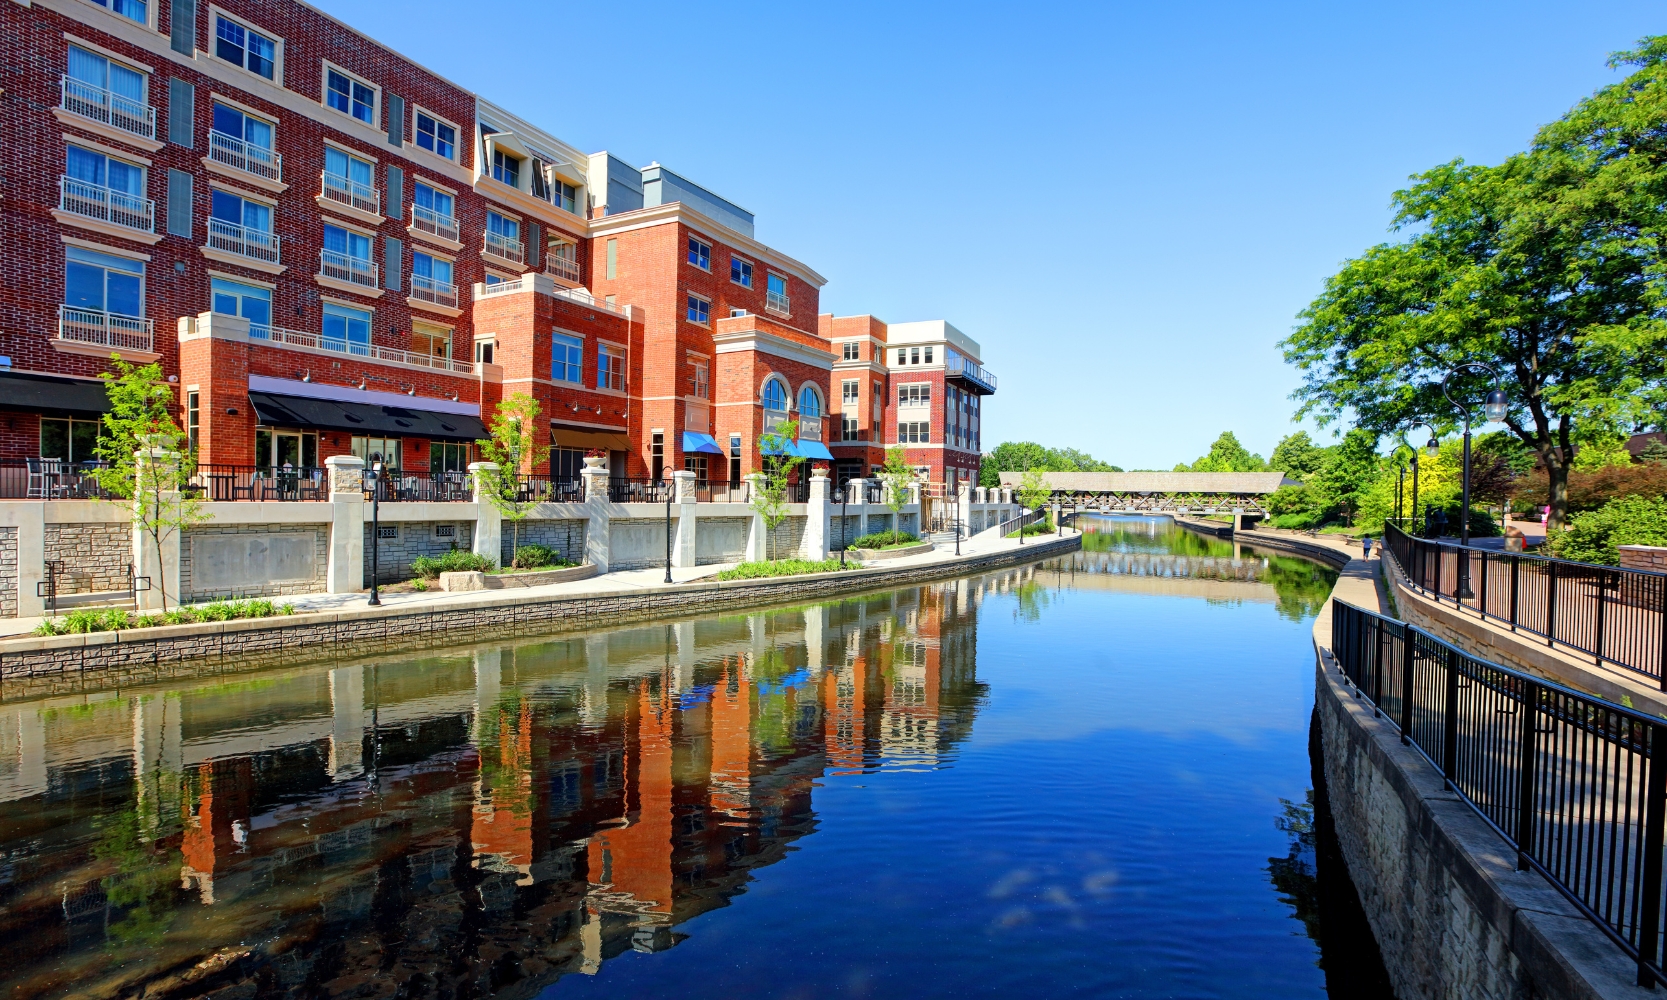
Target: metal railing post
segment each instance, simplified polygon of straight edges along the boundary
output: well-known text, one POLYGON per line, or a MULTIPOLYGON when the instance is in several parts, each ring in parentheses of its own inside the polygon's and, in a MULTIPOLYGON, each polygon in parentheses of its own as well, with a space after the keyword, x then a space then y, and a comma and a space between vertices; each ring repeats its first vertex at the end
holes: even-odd
POLYGON ((1552 646, 1554 642, 1556 619, 1556 562, 1548 562, 1546 565, 1547 577, 1546 624, 1546 641, 1548 646, 1552 646))
POLYGON ((1447 668, 1442 769, 1445 782, 1450 789, 1458 791, 1454 779, 1457 757, 1458 708, 1459 674, 1455 650, 1449 649, 1445 658, 1447 668))
POLYGON ((1519 871, 1528 871, 1530 867, 1529 858, 1533 848, 1533 832, 1537 717, 1540 687, 1535 681, 1525 679, 1522 683, 1521 729, 1519 739, 1519 772, 1517 842, 1517 867, 1519 871))
POLYGON ((1660 626, 1658 640, 1658 672, 1659 682, 1662 690, 1667 690, 1667 579, 1657 580, 1660 585, 1657 596, 1657 608, 1660 621, 1660 626))
POLYGON ((1594 663, 1601 666, 1605 645, 1605 622, 1607 602, 1605 598, 1609 579, 1609 570, 1599 572, 1596 590, 1597 607, 1596 612, 1596 631, 1594 643, 1594 663))
POLYGON ((1512 556, 1510 563, 1511 567, 1510 623, 1511 630, 1515 631, 1518 618, 1518 603, 1520 570, 1521 560, 1512 556))
POLYGON ((1480 555, 1480 586, 1478 594, 1478 608, 1481 618, 1485 621, 1487 617, 1488 575, 1488 553, 1484 550, 1480 555))
POLYGON ((1385 657, 1384 646, 1387 637, 1382 619, 1373 619, 1373 629, 1375 638, 1373 659, 1374 665, 1373 687, 1374 717, 1381 717, 1382 692, 1385 657))
POLYGON ((1667 727, 1654 722, 1650 727, 1650 752, 1646 791, 1646 816, 1645 820, 1638 942, 1639 959, 1637 983, 1640 987, 1653 988, 1658 979, 1649 967, 1657 962, 1663 859, 1664 815, 1667 811, 1667 727))
POLYGON ((1402 745, 1409 745, 1411 740, 1414 694, 1414 672, 1416 660, 1416 643, 1414 630, 1411 625, 1402 623, 1403 643, 1402 658, 1403 662, 1401 739, 1402 745))

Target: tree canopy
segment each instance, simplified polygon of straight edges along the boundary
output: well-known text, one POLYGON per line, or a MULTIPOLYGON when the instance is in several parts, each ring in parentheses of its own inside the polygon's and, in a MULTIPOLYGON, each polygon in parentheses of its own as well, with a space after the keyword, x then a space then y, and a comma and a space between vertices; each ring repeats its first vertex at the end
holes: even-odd
MULTIPOLYGON (((1504 424, 1537 458, 1550 477, 1554 524, 1566 511, 1565 487, 1579 432, 1600 435, 1659 411, 1667 381, 1667 301, 1659 242, 1667 209, 1667 47, 1666 37, 1646 39, 1637 51, 1615 55, 1610 64, 1637 67, 1625 80, 1605 88, 1541 131, 1531 149, 1492 167, 1453 161, 1420 174, 1394 196, 1394 228, 1412 235, 1372 248, 1334 274, 1283 345, 1286 358, 1304 371, 1298 415, 1314 414, 1323 423, 1351 416, 1360 427, 1386 433, 1425 423, 1450 430, 1460 414, 1442 393, 1442 380, 1458 363, 1480 361, 1494 366, 1511 405, 1504 424)), ((1492 384, 1485 376, 1465 375, 1452 379, 1452 396, 1477 408, 1492 384)))
POLYGON ((1249 452, 1231 431, 1224 431, 1211 446, 1209 452, 1190 464, 1178 463, 1173 471, 1182 472, 1252 472, 1265 471, 1268 465, 1260 456, 1249 452))
POLYGON ((1033 469, 1052 471, 1120 472, 1120 467, 1095 459, 1090 455, 1072 448, 1050 448, 1034 442, 1022 441, 1018 442, 1004 442, 982 457, 979 484, 985 487, 1000 486, 1000 472, 1024 472, 1033 469))

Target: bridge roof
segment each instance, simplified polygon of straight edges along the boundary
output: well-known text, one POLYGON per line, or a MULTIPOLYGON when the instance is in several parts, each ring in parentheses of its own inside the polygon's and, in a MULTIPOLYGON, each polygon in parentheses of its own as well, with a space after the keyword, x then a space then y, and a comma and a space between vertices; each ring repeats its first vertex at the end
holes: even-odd
MULTIPOLYGON (((1043 474, 1049 489, 1078 492, 1134 493, 1148 492, 1169 493, 1269 494, 1283 485, 1298 485, 1297 481, 1288 479, 1282 472, 1248 473, 1193 472, 1049 472, 1043 474)), ((1022 484, 1023 472, 1001 472, 1001 485, 1017 487, 1022 484)))

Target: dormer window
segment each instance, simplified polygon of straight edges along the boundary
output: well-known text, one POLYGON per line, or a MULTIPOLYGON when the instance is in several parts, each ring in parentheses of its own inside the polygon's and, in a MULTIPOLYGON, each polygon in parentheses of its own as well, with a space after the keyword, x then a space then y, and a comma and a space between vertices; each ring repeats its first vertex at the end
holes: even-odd
POLYGON ((564 182, 558 178, 552 178, 550 192, 552 202, 559 207, 568 212, 577 214, 577 188, 573 185, 564 182))
POLYGON ((326 102, 328 106, 374 127, 375 123, 376 92, 374 88, 331 67, 326 73, 326 102))
POLYGON ((521 168, 521 159, 513 155, 494 149, 492 163, 492 178, 511 187, 519 187, 519 179, 521 168))

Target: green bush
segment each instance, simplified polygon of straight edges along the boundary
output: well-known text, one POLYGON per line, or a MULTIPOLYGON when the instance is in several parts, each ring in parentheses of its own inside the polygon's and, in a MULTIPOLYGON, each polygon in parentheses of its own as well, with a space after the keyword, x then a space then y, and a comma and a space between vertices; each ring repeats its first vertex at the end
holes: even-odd
POLYGON ((413 560, 411 566, 412 570, 417 576, 429 580, 437 579, 442 572, 490 572, 497 567, 491 559, 468 551, 458 550, 451 550, 438 557, 421 556, 413 560))
POLYGON ((723 580, 751 579, 837 571, 860 568, 862 564, 850 559, 842 566, 838 558, 819 561, 788 559, 744 563, 719 573, 716 579, 723 580))
POLYGON ((518 547, 515 552, 514 562, 517 568, 527 569, 532 568, 563 568, 576 565, 564 559, 559 552, 543 545, 529 544, 518 547))
MULTIPOLYGON (((1055 533, 1055 528, 1049 518, 1042 521, 1027 525, 1023 529, 1024 536, 1028 537, 1055 533)), ((1007 538, 1019 538, 1019 531, 1008 532, 1007 538)))
POLYGON ((136 615, 122 609, 85 609, 72 612, 60 618, 43 621, 34 629, 34 634, 45 636, 88 633, 249 618, 250 619, 295 614, 293 604, 275 605, 269 598, 241 601, 217 602, 197 607, 176 608, 167 612, 136 615))
POLYGON ((1630 544, 1667 546, 1667 497, 1629 496, 1611 500, 1597 510, 1573 515, 1567 528, 1553 532, 1548 539, 1548 546, 1553 554, 1561 558, 1584 562, 1611 565, 1619 565, 1618 546, 1630 544))
POLYGON ((1271 519, 1271 524, 1277 528, 1296 530, 1306 530, 1317 526, 1321 518, 1321 512, 1314 510, 1299 510, 1294 512, 1277 515, 1271 519))
POLYGON ((853 540, 848 547, 866 549, 883 549, 918 544, 920 540, 918 536, 907 532, 892 530, 886 530, 863 535, 853 540))

